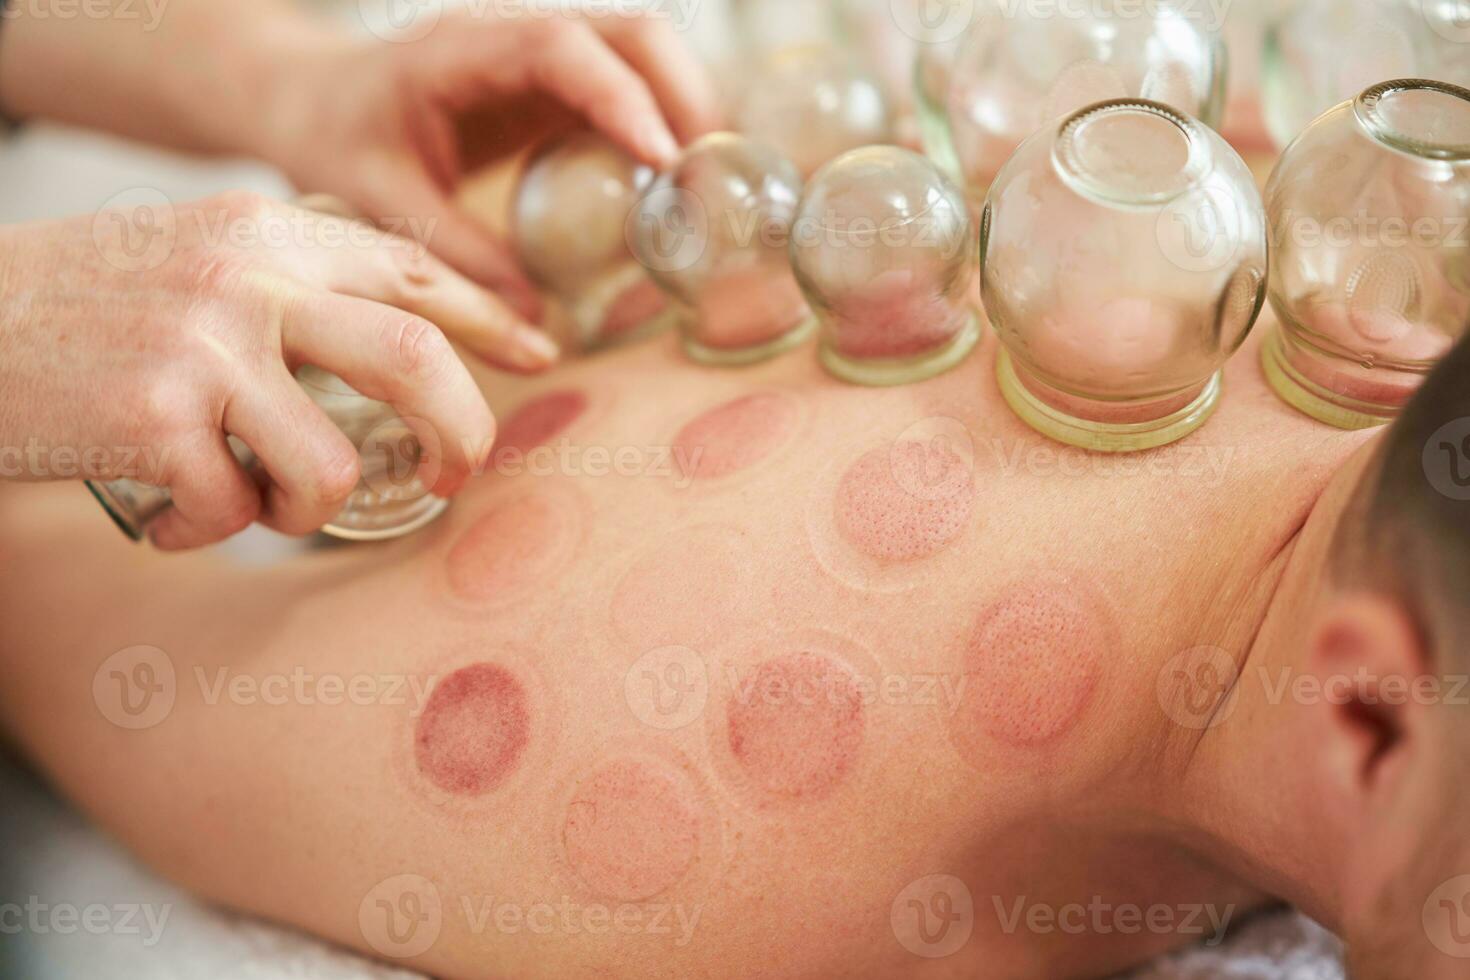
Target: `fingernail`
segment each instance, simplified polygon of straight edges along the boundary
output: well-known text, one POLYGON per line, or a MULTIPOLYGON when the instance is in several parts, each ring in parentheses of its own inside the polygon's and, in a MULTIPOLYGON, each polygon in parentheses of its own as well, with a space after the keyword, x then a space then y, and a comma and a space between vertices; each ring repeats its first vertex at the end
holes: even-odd
POLYGON ((650 126, 644 141, 645 146, 650 156, 662 166, 670 165, 678 158, 680 151, 679 145, 668 131, 660 125, 650 126))
POLYGON ((526 366, 536 368, 546 367, 558 360, 560 353, 560 349, 554 340, 546 334, 531 328, 519 327, 515 335, 518 346, 525 355, 522 359, 526 366))

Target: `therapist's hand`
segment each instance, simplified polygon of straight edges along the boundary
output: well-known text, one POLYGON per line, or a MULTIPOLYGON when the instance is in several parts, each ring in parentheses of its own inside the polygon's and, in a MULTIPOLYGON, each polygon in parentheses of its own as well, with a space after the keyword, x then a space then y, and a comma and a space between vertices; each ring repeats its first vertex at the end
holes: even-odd
POLYGON ((183 549, 222 540, 257 519, 288 534, 310 533, 335 516, 359 479, 359 452, 295 383, 292 372, 303 363, 328 369, 370 397, 389 402, 424 435, 425 468, 440 473, 432 491, 448 497, 482 464, 494 438, 494 421, 480 391, 446 338, 446 332, 483 357, 514 371, 539 371, 555 360, 555 349, 543 335, 521 325, 500 300, 454 272, 418 245, 345 220, 238 193, 179 208, 139 209, 59 222, 0 227, 0 455, 9 461, 7 476, 28 479, 128 477, 171 488, 175 506, 149 529, 157 547, 183 549), (263 488, 237 463, 226 442, 228 433, 254 449, 268 478, 263 488), (69 460, 74 471, 57 473, 61 459, 69 460))
POLYGON ((261 149, 303 190, 335 193, 369 216, 388 222, 415 219, 433 223, 432 247, 447 262, 471 278, 494 288, 529 318, 538 315, 536 295, 509 248, 454 204, 454 188, 466 173, 556 130, 589 123, 643 161, 660 167, 673 161, 679 146, 718 125, 717 98, 706 73, 666 18, 613 16, 577 18, 563 15, 504 19, 467 13, 446 17, 425 36, 407 43, 380 41, 332 44, 315 56, 296 59, 277 80, 271 145, 261 149))

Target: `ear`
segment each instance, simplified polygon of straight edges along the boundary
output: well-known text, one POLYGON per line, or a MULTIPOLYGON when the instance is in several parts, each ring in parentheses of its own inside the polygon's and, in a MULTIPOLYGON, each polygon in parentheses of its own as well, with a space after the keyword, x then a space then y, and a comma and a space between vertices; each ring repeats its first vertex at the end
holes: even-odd
POLYGON ((1320 682, 1321 705, 1327 716, 1329 746, 1327 753, 1336 789, 1365 803, 1389 790, 1407 766, 1405 762, 1425 721, 1426 703, 1420 692, 1430 667, 1428 652, 1419 630, 1403 605, 1389 596, 1360 591, 1335 597, 1319 620, 1310 637, 1307 666, 1320 682))

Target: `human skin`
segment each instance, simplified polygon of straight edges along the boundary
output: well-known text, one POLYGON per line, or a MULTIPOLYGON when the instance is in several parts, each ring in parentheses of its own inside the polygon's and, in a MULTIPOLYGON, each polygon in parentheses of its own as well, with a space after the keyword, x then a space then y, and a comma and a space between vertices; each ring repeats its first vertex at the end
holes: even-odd
POLYGON ((994 337, 954 372, 894 390, 847 387, 822 375, 808 346, 753 369, 725 372, 689 365, 668 336, 530 380, 483 376, 497 414, 535 403, 516 440, 548 438, 568 454, 549 476, 515 472, 522 457, 503 455, 434 527, 393 545, 315 550, 266 569, 211 551, 168 559, 126 545, 79 495, 9 487, 0 508, 8 564, 28 571, 0 594, 0 708, 13 741, 67 796, 159 871, 207 897, 381 956, 359 914, 399 874, 431 880, 443 905, 433 945, 403 962, 438 976, 1101 976, 1202 936, 1182 922, 1152 931, 1005 927, 1015 908, 1131 903, 1235 920, 1272 899, 1292 900, 1330 926, 1342 926, 1362 810, 1327 779, 1318 705, 1268 699, 1253 665, 1310 673, 1308 626, 1329 596, 1325 551, 1375 436, 1327 429, 1282 406, 1261 379, 1254 338, 1227 367, 1227 393, 1214 419, 1179 445, 1128 458, 1064 454, 1011 417, 993 384, 994 337), (259 681, 275 675, 447 678, 444 698, 471 704, 494 747, 482 756, 445 735, 457 716, 423 703, 335 705, 296 695, 279 705, 209 694, 221 668, 259 681), (140 643, 165 651, 179 679, 172 713, 145 731, 125 731, 104 718, 92 684, 109 655, 140 643), (1159 693, 1182 652, 1213 646, 1241 669, 1239 701, 1221 725, 1182 724, 1159 693), (485 902, 517 908, 666 909, 699 916, 690 937, 565 927, 511 929, 475 918, 485 902), (962 879, 973 900, 973 933, 953 955, 928 959, 905 947, 893 923, 910 909, 953 910, 923 888, 935 873, 962 879), (710 679, 705 707, 675 728, 636 694, 642 666, 704 663, 710 679), (588 448, 672 446, 718 478, 589 474, 588 448), (942 444, 900 437, 922 419, 957 439, 956 419, 974 440, 974 465, 955 472, 942 444), (734 449, 707 411, 761 392, 779 411, 732 426, 734 449), (892 451, 895 469, 924 503, 909 501, 863 459, 892 451), (828 695, 807 704, 779 695, 781 680, 807 675, 828 695), (776 681, 774 699, 731 698, 743 681, 776 681), (844 676, 882 682, 854 704, 844 676))
POLYGON ((460 177, 560 129, 590 124, 646 164, 669 165, 683 143, 715 127, 718 114, 712 86, 667 19, 651 17, 496 16, 497 4, 442 18, 393 41, 357 36, 287 0, 174 0, 129 8, 136 16, 77 16, 74 5, 32 0, 14 6, 0 33, 0 106, 12 116, 60 121, 198 154, 247 156, 269 161, 305 192, 336 194, 370 219, 395 223, 411 217, 434 230, 430 248, 459 271, 492 289, 530 320, 540 316, 540 301, 508 245, 466 214, 453 198, 460 177))

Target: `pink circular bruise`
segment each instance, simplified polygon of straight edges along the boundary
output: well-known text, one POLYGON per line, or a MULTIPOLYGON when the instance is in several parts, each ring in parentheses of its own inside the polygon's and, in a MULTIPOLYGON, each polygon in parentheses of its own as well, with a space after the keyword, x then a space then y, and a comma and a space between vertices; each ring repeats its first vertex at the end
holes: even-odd
POLYGON ((520 406, 500 428, 495 448, 498 453, 508 449, 518 450, 522 453, 550 442, 574 423, 585 411, 588 405, 588 398, 582 391, 567 389, 553 391, 534 398, 520 406))
POLYGON ((821 654, 801 652, 765 660, 748 680, 741 680, 731 694, 727 708, 729 748, 740 767, 760 788, 775 796, 790 799, 816 799, 828 795, 852 770, 864 738, 865 712, 861 691, 852 673, 821 654))
POLYGON ((778 449, 789 437, 798 422, 798 408, 789 396, 773 393, 759 393, 738 398, 707 411, 684 426, 675 438, 674 447, 677 464, 685 476, 696 479, 718 479, 751 467, 778 449))
POLYGON ((511 500, 499 502, 472 525, 451 549, 446 560, 450 588, 454 595, 470 601, 484 601, 547 578, 565 551, 572 528, 566 514, 550 497, 539 494, 528 494, 511 500))
POLYGON ((872 558, 887 562, 908 562, 931 557, 952 543, 968 525, 974 506, 974 478, 966 461, 941 441, 906 440, 865 454, 844 474, 837 489, 834 514, 838 531, 853 548, 872 558))
POLYGON ((454 795, 475 796, 493 790, 516 770, 530 739, 531 723, 529 699, 523 684, 507 669, 496 664, 478 663, 455 671, 436 685, 418 721, 415 734, 415 761, 420 772, 439 788, 454 795))
POLYGON ((723 635, 748 616, 757 599, 750 578, 751 558, 742 532, 716 524, 692 528, 673 536, 642 557, 627 572, 614 591, 611 607, 612 626, 625 640, 647 649, 668 643, 700 647, 705 641, 723 635))
POLYGON ((895 270, 882 274, 841 301, 835 317, 835 347, 843 355, 859 359, 882 359, 912 357, 937 349, 950 341, 966 327, 970 314, 965 308, 944 295, 928 292, 926 283, 918 282, 907 270, 895 270))
POLYGON ((963 659, 964 676, 960 703, 954 717, 956 744, 969 755, 983 756, 985 736, 1013 747, 1039 747, 1053 742, 1076 725, 1096 685, 1104 658, 1114 655, 1114 629, 1095 601, 1061 580, 1032 583, 1011 591, 980 615, 970 635, 963 659))
POLYGON ((662 763, 633 759, 608 761, 580 783, 566 811, 562 832, 566 858, 575 873, 593 892, 621 901, 643 901, 663 893, 683 879, 697 860, 700 841, 699 807, 690 786, 680 774, 662 763))

